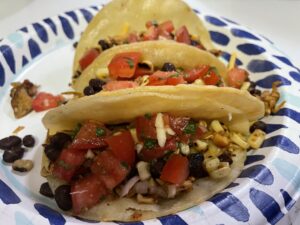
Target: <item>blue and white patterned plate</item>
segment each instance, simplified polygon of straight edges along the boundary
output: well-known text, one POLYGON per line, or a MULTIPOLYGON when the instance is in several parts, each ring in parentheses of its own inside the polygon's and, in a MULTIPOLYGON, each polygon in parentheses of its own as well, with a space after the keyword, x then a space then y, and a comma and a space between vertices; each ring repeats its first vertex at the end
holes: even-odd
MULTIPOLYGON (((204 14, 195 8, 195 11, 205 23, 216 46, 225 52, 224 60, 228 61, 231 52, 236 52, 238 56, 238 64, 250 72, 252 78, 261 89, 270 89, 273 82, 279 79, 282 83, 280 89, 282 95, 280 101, 287 100, 285 106, 277 114, 262 119, 268 124, 267 137, 261 149, 249 152, 245 168, 239 178, 222 192, 216 195, 204 203, 177 214, 142 222, 130 223, 135 225, 150 224, 176 225, 209 224, 276 224, 288 211, 292 207, 299 195, 300 183, 300 171, 298 167, 300 160, 299 150, 300 120, 300 100, 298 87, 300 80, 300 72, 289 59, 276 49, 271 41, 228 19, 204 14)), ((37 84, 41 85, 40 90, 55 93, 65 91, 71 76, 71 68, 74 51, 72 44, 77 40, 87 24, 98 11, 99 7, 91 7, 83 9, 67 12, 24 27, 0 41, 0 138, 7 136, 18 126, 26 127, 18 135, 33 134, 37 140, 36 146, 26 152, 24 158, 33 159, 35 163, 34 169, 26 175, 17 174, 11 170, 11 166, 0 162, 0 212, 1 224, 32 225, 50 224, 55 225, 88 224, 93 221, 84 221, 63 215, 57 208, 52 200, 47 199, 38 193, 40 185, 44 180, 39 176, 42 145, 46 132, 41 123, 42 113, 33 113, 19 120, 14 119, 10 104, 9 91, 11 82, 27 78, 37 84)), ((104 224, 117 224, 115 223, 100 223, 104 224)))

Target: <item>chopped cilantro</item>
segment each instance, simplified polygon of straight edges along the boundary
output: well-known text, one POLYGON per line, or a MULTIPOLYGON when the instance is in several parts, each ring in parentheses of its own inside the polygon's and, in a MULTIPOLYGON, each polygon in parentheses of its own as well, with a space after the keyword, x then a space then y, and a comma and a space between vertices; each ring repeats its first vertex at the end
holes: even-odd
POLYGON ((190 120, 189 122, 184 129, 184 133, 187 134, 194 134, 196 133, 197 125, 193 120, 190 120))
POLYGON ((152 114, 151 113, 147 113, 143 116, 147 119, 150 120, 152 118, 152 114))
POLYGON ((123 161, 121 162, 121 166, 128 170, 129 168, 129 166, 127 162, 123 161))
POLYGON ((179 77, 179 73, 176 73, 169 76, 169 77, 173 78, 174 77, 179 77))
POLYGON ((216 67, 210 67, 209 71, 213 71, 216 75, 219 75, 218 71, 216 67))
POLYGON ((152 20, 151 22, 153 26, 158 26, 158 24, 157 20, 152 20))
POLYGON ((133 59, 129 58, 130 57, 125 57, 126 61, 130 68, 131 69, 135 68, 134 67, 134 63, 133 59))
POLYGON ((157 141, 153 139, 146 139, 144 142, 144 147, 147 149, 153 149, 156 145, 157 141))
POLYGON ((75 128, 72 132, 71 135, 71 137, 73 140, 81 128, 82 126, 82 124, 78 123, 75 128))
POLYGON ((104 136, 106 133, 106 131, 102 128, 96 128, 96 136, 99 137, 104 136))
POLYGON ((67 170, 71 169, 71 166, 68 164, 63 160, 58 160, 58 165, 62 167, 67 170))

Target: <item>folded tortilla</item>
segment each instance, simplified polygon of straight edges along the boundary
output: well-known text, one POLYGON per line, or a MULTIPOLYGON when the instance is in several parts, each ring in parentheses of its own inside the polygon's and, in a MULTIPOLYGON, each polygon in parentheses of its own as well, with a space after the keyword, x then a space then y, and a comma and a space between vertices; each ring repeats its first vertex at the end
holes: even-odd
POLYGON ((133 31, 140 32, 145 30, 145 25, 147 21, 157 20, 159 22, 163 22, 167 20, 171 20, 176 28, 178 28, 184 25, 186 26, 190 33, 197 36, 206 49, 210 50, 214 48, 210 39, 210 35, 200 19, 192 9, 187 4, 180 0, 166 0, 162 1, 158 0, 113 0, 102 8, 96 16, 94 17, 85 30, 77 46, 75 56, 73 67, 73 74, 80 68, 78 63, 87 50, 98 47, 98 41, 101 39, 105 39, 109 37, 124 35, 133 31), (125 27, 129 28, 124 32, 125 27))
MULTIPOLYGON (((179 86, 147 87, 140 87, 133 90, 129 89, 125 89, 113 92, 107 92, 99 98, 98 94, 80 98, 69 101, 66 105, 63 105, 48 112, 43 118, 43 122, 50 134, 54 134, 59 131, 71 130, 79 123, 89 119, 103 122, 107 124, 124 122, 133 120, 135 117, 150 113, 167 112, 174 115, 191 117, 197 119, 219 119, 225 122, 230 123, 240 119, 249 121, 256 120, 264 115, 264 104, 259 100, 251 95, 247 92, 232 88, 226 87, 188 85, 177 85, 179 86)), ((175 213, 196 205, 208 199, 228 186, 231 182, 235 180, 243 169, 246 156, 246 151, 237 151, 233 159, 232 170, 231 174, 225 178, 217 180, 210 178, 202 178, 197 180, 193 185, 193 189, 189 192, 183 193, 173 199, 163 199, 157 204, 144 204, 138 203, 133 199, 125 197, 112 200, 105 200, 87 211, 79 215, 80 217, 93 220, 108 221, 129 221, 144 220, 175 213)), ((43 161, 43 173, 47 178, 53 190, 63 182, 51 176, 49 172, 49 161, 45 155, 43 161)))
POLYGON ((142 61, 151 61, 154 67, 161 68, 165 62, 169 62, 174 64, 177 68, 190 69, 194 68, 200 65, 209 65, 216 68, 226 84, 226 68, 224 64, 213 55, 208 52, 198 49, 194 47, 172 41, 163 40, 165 41, 149 41, 129 44, 117 46, 107 50, 102 53, 93 61, 91 65, 86 68, 78 78, 73 80, 73 88, 78 92, 83 93, 84 88, 89 84, 90 79, 96 78, 99 69, 107 68, 107 67, 111 60, 116 54, 124 52, 132 52, 134 51, 142 53, 142 61))

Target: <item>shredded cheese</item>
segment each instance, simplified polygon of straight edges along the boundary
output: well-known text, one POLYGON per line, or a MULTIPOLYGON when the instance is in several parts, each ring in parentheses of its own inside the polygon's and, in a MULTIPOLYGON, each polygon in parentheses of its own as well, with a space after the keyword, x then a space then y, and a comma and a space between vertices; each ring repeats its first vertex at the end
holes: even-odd
POLYGON ((236 52, 233 52, 231 55, 228 66, 228 71, 234 68, 235 67, 236 59, 236 52))
POLYGON ((163 117, 162 113, 158 113, 156 117, 155 124, 157 136, 158 143, 160 147, 164 147, 164 146, 166 142, 167 137, 166 136, 166 131, 164 127, 164 124, 163 117))
POLYGON ((109 73, 108 68, 100 68, 98 69, 97 69, 96 73, 96 77, 100 79, 106 79, 107 78, 109 73))

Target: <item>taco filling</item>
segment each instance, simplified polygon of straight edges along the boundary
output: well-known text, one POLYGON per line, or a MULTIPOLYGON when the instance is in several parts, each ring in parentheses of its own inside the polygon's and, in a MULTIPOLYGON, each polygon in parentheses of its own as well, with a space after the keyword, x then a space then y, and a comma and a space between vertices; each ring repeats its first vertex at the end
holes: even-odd
MULTIPOLYGON (((171 40, 193 46, 203 50, 207 50, 205 48, 197 38, 189 33, 188 28, 184 25, 175 30, 172 20, 168 20, 161 23, 159 23, 155 20, 146 22, 146 31, 140 32, 141 33, 133 32, 125 35, 121 35, 105 39, 100 39, 98 42, 99 47, 95 48, 88 49, 83 56, 79 59, 80 71, 76 72, 75 76, 86 69, 94 60, 102 52, 114 46, 144 41, 163 40, 171 40)), ((220 54, 220 51, 211 50, 212 53, 217 56, 220 54)))
MULTIPOLYGON (((231 164, 240 159, 242 165, 245 158, 238 158, 237 155, 246 153, 249 148, 258 149, 263 142, 265 134, 261 125, 253 124, 250 130, 251 134, 243 134, 232 131, 225 125, 217 120, 197 120, 187 117, 180 117, 165 113, 155 113, 137 117, 132 122, 114 125, 104 124, 98 121, 88 120, 80 124, 72 131, 59 132, 49 137, 44 152, 50 162, 49 173, 56 179, 63 181, 63 185, 55 189, 55 198, 58 206, 64 210, 72 210, 74 215, 83 213, 107 199, 111 200, 125 198, 131 198, 139 204, 158 204, 165 199, 173 199, 192 191, 195 182, 201 182, 200 178, 206 178, 214 180, 226 179, 232 172, 231 164), (62 204, 60 188, 68 200, 70 204, 62 204)), ((140 218, 131 218, 132 221, 140 218)))

